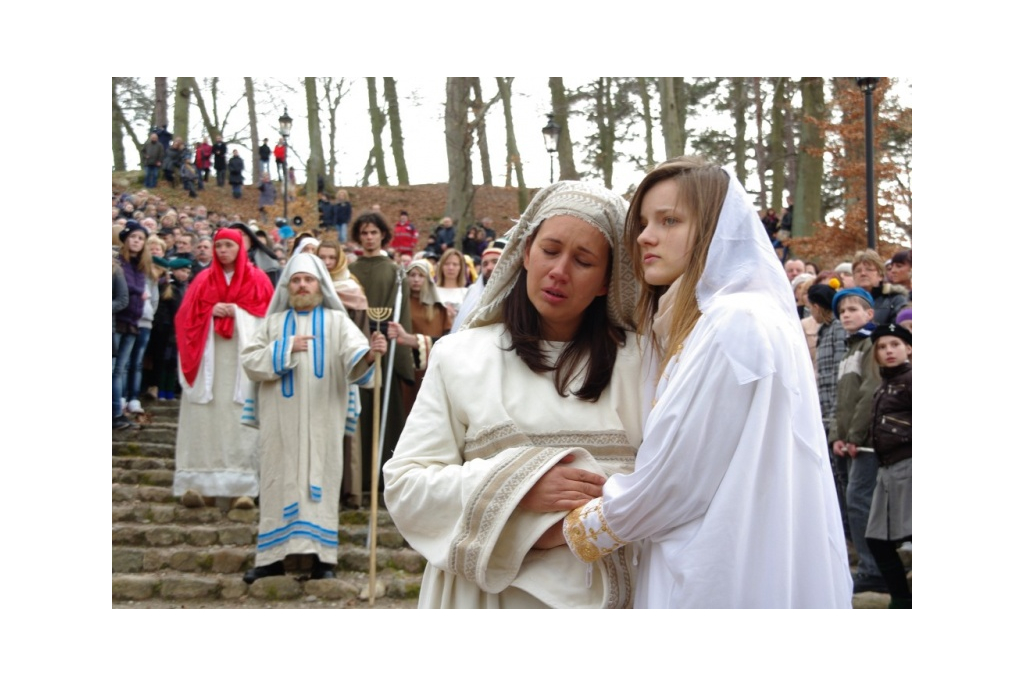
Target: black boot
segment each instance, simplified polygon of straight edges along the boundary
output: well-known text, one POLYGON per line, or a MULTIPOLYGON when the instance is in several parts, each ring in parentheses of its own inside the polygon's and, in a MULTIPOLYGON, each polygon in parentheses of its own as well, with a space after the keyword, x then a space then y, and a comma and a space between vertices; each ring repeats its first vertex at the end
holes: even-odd
POLYGON ((251 584, 261 578, 273 576, 285 575, 283 561, 278 561, 267 565, 255 567, 249 570, 244 574, 243 579, 246 584, 251 584))

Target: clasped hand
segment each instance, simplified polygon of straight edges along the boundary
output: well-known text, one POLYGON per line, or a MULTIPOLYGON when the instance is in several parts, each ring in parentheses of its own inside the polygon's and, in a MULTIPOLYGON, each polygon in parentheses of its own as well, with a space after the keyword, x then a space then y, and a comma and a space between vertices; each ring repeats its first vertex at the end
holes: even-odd
POLYGON ((602 487, 606 480, 604 476, 566 465, 576 458, 570 454, 549 470, 537 481, 520 501, 519 506, 524 510, 539 513, 570 511, 602 495, 602 487))

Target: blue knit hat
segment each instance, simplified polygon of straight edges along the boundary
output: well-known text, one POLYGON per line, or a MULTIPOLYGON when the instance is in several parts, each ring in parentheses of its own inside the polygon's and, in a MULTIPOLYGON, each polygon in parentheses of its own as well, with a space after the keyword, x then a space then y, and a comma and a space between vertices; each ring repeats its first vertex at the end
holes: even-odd
POLYGON ((859 287, 854 287, 841 290, 837 292, 832 301, 832 308, 835 316, 839 317, 838 306, 842 299, 849 296, 857 296, 863 299, 867 302, 869 307, 874 308, 874 300, 870 293, 859 287))

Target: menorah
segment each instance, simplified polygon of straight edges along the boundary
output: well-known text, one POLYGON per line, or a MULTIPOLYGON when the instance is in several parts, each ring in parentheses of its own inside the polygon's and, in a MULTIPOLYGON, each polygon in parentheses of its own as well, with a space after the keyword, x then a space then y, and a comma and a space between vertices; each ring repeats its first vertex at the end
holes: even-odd
MULTIPOLYGON (((381 423, 380 418, 381 358, 379 354, 375 354, 375 359, 373 391, 373 417, 372 440, 371 504, 370 533, 369 537, 370 547, 369 580, 369 605, 373 606, 376 593, 376 553, 378 494, 378 489, 380 469, 380 451, 379 442, 381 423)), ((382 332, 380 324, 388 320, 392 313, 392 308, 382 307, 369 307, 367 310, 369 319, 375 323, 373 330, 382 332)))

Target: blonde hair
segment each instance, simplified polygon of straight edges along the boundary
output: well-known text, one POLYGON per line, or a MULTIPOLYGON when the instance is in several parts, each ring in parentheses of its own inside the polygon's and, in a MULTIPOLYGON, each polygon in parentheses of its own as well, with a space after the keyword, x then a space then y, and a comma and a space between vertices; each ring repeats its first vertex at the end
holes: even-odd
POLYGON ((444 285, 444 278, 443 267, 448 258, 454 255, 457 259, 460 266, 459 273, 457 277, 456 287, 467 287, 467 269, 462 252, 454 248, 448 248, 442 255, 438 262, 435 281, 440 287, 451 287, 444 285))
POLYGON ((666 355, 665 350, 678 350, 701 316, 696 296, 697 284, 702 276, 710 247, 729 186, 729 177, 721 167, 697 157, 678 157, 660 164, 641 181, 631 201, 627 215, 625 229, 626 242, 632 251, 634 272, 640 287, 640 296, 637 308, 637 333, 649 336, 661 360, 659 373, 663 371, 671 355, 666 355), (689 263, 679 278, 679 287, 666 340, 659 340, 653 330, 653 323, 658 309, 659 299, 671 286, 653 286, 644 281, 642 248, 636 240, 645 228, 641 224, 640 214, 643 198, 653 186, 667 179, 674 180, 678 189, 677 202, 693 219, 695 229, 691 238, 689 263))
POLYGON ((334 269, 328 272, 336 280, 342 276, 347 268, 347 257, 340 243, 334 237, 328 237, 323 239, 317 247, 315 251, 316 256, 321 258, 321 251, 325 249, 334 249, 336 253, 336 264, 334 269))

